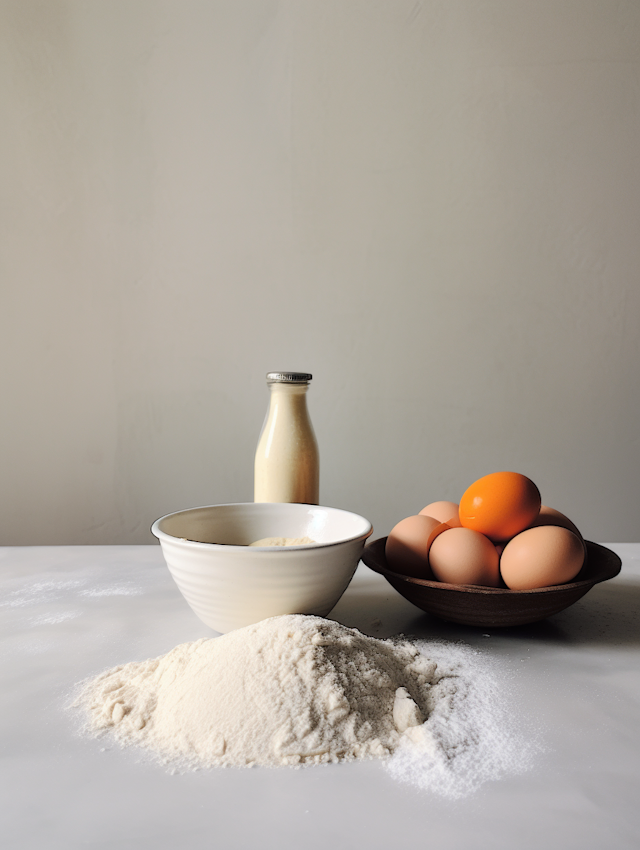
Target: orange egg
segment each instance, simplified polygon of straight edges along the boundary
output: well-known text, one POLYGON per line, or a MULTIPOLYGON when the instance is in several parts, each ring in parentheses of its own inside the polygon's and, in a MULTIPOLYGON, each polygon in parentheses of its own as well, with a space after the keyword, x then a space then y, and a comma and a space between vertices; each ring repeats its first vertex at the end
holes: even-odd
POLYGON ((505 583, 511 590, 526 590, 563 584, 571 581, 576 577, 584 562, 585 552, 581 538, 566 528, 550 525, 545 525, 527 529, 511 539, 504 548, 500 560, 500 570, 505 583))
POLYGON ((465 491, 460 502, 459 516, 462 526, 486 535, 494 542, 502 542, 514 536, 529 526, 538 515, 541 503, 540 493, 536 485, 526 476, 513 472, 497 472, 485 476, 477 480, 465 491))
POLYGON ((443 531, 432 542, 429 554, 429 563, 437 580, 453 584, 468 584, 495 587, 500 586, 499 557, 495 546, 487 537, 475 531, 466 528, 456 527, 443 531))
POLYGON ((430 539, 431 534, 440 524, 436 519, 422 515, 417 515, 405 518, 395 525, 389 534, 385 546, 385 556, 390 569, 401 574, 413 577, 431 579, 432 575, 429 565, 428 558, 430 539))
POLYGON ((429 504, 419 512, 419 515, 425 515, 436 519, 442 523, 451 523, 458 527, 459 523, 459 505, 449 501, 438 501, 429 504))

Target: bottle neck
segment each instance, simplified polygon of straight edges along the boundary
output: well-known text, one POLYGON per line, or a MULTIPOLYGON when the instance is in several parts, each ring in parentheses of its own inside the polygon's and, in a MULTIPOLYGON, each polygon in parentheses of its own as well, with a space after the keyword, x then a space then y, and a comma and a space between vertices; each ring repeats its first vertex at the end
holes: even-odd
POLYGON ((285 406, 298 409, 306 407, 306 395, 310 384, 289 384, 273 382, 269 384, 270 396, 270 403, 271 407, 281 404, 285 406))

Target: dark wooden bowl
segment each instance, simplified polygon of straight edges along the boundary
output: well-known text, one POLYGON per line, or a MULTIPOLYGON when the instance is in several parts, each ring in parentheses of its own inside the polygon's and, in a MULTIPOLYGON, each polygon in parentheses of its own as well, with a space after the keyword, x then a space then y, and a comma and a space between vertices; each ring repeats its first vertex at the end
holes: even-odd
POLYGON ((566 584, 529 590, 514 590, 490 588, 473 585, 456 585, 405 576, 389 570, 385 556, 386 537, 373 541, 364 548, 362 559, 369 568, 383 575, 392 586, 404 597, 419 608, 444 620, 465 625, 488 627, 508 627, 536 622, 564 610, 583 596, 596 584, 614 577, 621 571, 621 560, 614 552, 600 545, 587 541, 587 558, 583 567, 574 581, 566 584))

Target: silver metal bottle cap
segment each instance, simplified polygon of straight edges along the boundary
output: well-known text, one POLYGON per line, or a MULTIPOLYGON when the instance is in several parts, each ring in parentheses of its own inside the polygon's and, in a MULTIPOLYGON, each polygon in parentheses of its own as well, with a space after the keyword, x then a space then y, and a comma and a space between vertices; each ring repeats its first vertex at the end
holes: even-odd
POLYGON ((268 383, 307 383, 312 380, 312 375, 308 373, 286 372, 268 372, 266 378, 268 383))

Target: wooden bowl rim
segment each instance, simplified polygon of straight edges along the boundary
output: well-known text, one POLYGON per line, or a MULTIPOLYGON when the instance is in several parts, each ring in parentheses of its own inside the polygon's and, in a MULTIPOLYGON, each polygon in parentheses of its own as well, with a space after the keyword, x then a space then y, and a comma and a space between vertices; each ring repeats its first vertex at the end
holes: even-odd
POLYGON ((601 565, 595 576, 577 581, 556 585, 524 590, 512 590, 508 588, 493 588, 476 585, 464 584, 459 585, 408 576, 393 571, 379 564, 368 562, 373 560, 372 556, 377 558, 381 555, 386 560, 384 552, 387 536, 372 541, 365 546, 361 557, 364 563, 372 570, 386 577, 412 584, 438 590, 460 591, 484 595, 524 596, 529 595, 542 594, 588 587, 615 577, 620 573, 622 562, 618 555, 600 544, 585 540, 588 556, 590 547, 595 555, 600 549, 613 557, 611 564, 607 563, 601 565))

